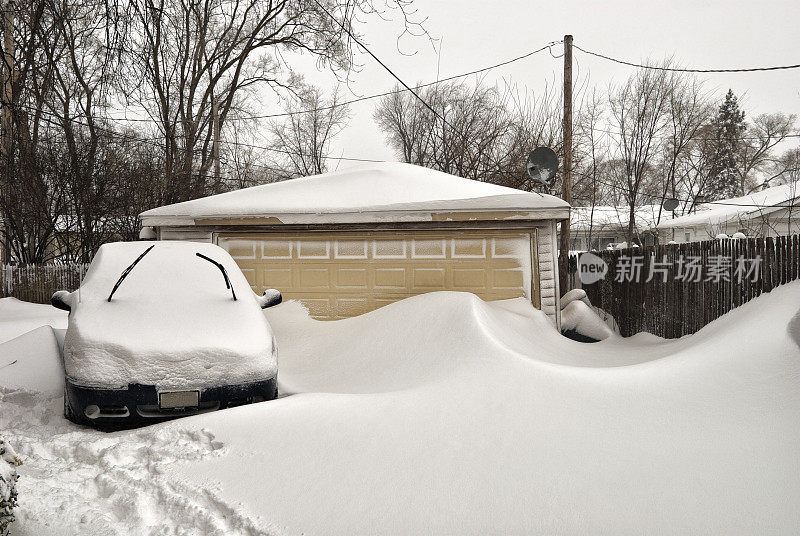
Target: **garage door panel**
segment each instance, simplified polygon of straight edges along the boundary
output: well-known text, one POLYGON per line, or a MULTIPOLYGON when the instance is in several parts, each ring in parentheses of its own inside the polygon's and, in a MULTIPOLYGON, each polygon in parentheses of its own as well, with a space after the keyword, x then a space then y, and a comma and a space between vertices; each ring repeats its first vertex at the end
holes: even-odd
POLYGON ((261 259, 293 259, 293 242, 290 240, 271 240, 269 241, 263 241, 260 243, 261 247, 261 259))
POLYGON ((305 240, 301 240, 297 242, 298 249, 297 259, 330 259, 330 243, 328 240, 310 239, 305 240))
POLYGON ((486 239, 480 238, 462 238, 457 240, 453 239, 451 240, 452 258, 457 259, 486 259, 486 239))
POLYGON ((292 269, 290 268, 277 269, 273 268, 266 268, 262 270, 264 289, 269 288, 290 288, 293 286, 292 269))
POLYGON ((453 287, 457 290, 464 290, 476 288, 481 289, 487 287, 487 274, 485 269, 453 269, 453 287))
POLYGON ((374 287, 382 289, 407 289, 407 271, 405 267, 386 267, 384 268, 374 267, 375 280, 374 287))
POLYGON ((393 238, 387 239, 377 238, 372 240, 373 248, 373 259, 406 259, 408 254, 408 244, 405 239, 393 238))
POLYGON ((433 239, 412 239, 412 259, 444 259, 447 257, 446 248, 447 250, 446 239, 442 238, 437 238, 433 239))
POLYGON ((505 258, 517 259, 521 254, 520 250, 521 244, 519 240, 511 238, 499 238, 497 237, 492 239, 491 257, 496 259, 505 258))
POLYGON ((368 271, 366 267, 364 268, 335 268, 335 286, 338 288, 356 288, 364 290, 369 289, 368 278, 368 271))
POLYGON ((442 290, 447 288, 446 281, 446 272, 445 268, 413 268, 413 288, 424 291, 430 291, 434 289, 442 290))
POLYGON ((301 290, 314 289, 329 289, 332 285, 330 269, 326 267, 322 268, 314 268, 300 267, 300 286, 301 290))
POLYGON ((501 289, 513 289, 521 287, 524 283, 524 274, 522 270, 518 269, 502 269, 498 270, 493 270, 493 287, 501 289))
POLYGON ((523 231, 469 231, 447 232, 423 231, 397 232, 388 233, 337 233, 258 234, 233 233, 217 237, 219 245, 236 254, 235 259, 258 294, 269 288, 276 288, 282 292, 286 300, 297 299, 305 303, 314 319, 334 319, 355 316, 416 294, 441 290, 454 290, 472 292, 486 300, 493 300, 538 295, 531 273, 532 260, 531 234, 523 231))
POLYGON ((239 260, 251 259, 256 260, 256 249, 257 245, 255 242, 248 240, 231 240, 228 244, 226 248, 228 252, 234 259, 239 260))
POLYGON ((334 259, 368 259, 368 241, 364 240, 338 240, 335 242, 334 259))

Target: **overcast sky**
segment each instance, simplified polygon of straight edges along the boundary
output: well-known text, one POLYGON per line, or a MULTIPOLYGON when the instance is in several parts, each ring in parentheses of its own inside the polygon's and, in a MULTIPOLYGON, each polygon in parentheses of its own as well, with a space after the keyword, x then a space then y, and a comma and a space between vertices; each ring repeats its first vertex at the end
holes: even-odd
MULTIPOLYGON (((398 45, 409 57, 399 53, 397 38, 402 30, 398 20, 386 22, 376 17, 367 19, 360 29, 370 49, 409 85, 436 80, 438 63, 441 78, 484 67, 526 53, 572 33, 576 45, 613 57, 634 62, 671 57, 687 68, 746 68, 800 63, 799 0, 765 1, 624 1, 562 0, 549 2, 526 0, 485 1, 469 0, 414 0, 417 17, 426 18, 425 27, 441 48, 440 56, 426 37, 404 37, 398 45)), ((729 87, 737 94, 748 117, 767 112, 800 113, 800 69, 774 72, 704 75, 708 89, 721 99, 729 87)), ((377 99, 352 105, 352 119, 334 144, 333 156, 397 160, 371 118, 377 99)), ((535 92, 555 82, 560 91, 563 60, 554 58, 547 51, 490 72, 484 79, 489 83, 514 82, 535 92)), ((575 52, 576 79, 604 90, 611 83, 624 80, 634 69, 575 52)), ((361 72, 352 74, 350 89, 344 88, 346 98, 383 92, 395 85, 392 76, 366 55, 360 55, 361 72)), ((297 66, 309 80, 326 87, 334 86, 331 74, 317 71, 312 62, 300 61, 297 66)), ((552 53, 561 55, 562 45, 556 46, 552 53)), ((353 164, 342 161, 340 170, 353 164)))

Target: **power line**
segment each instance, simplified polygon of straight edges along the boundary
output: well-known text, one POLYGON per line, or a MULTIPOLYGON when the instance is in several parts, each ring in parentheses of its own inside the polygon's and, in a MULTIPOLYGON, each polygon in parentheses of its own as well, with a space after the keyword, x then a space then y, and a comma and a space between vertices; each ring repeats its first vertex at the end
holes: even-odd
MULTIPOLYGON (((593 131, 607 134, 611 136, 620 136, 620 132, 615 132, 609 129, 605 129, 592 126, 587 128, 593 131)), ((715 138, 701 137, 687 136, 686 141, 719 141, 715 138)), ((653 136, 654 139, 668 140, 676 138, 668 133, 660 133, 653 136)), ((744 136, 736 138, 739 141, 755 141, 762 140, 763 138, 752 136, 744 136)), ((783 138, 800 138, 800 133, 791 133, 783 135, 783 138)), ((581 127, 581 129, 585 129, 588 127, 581 127)))
MULTIPOLYGON (((351 31, 332 14, 317 0, 313 0, 316 5, 330 18, 347 33, 350 38, 363 49, 408 91, 439 119, 450 128, 453 133, 460 134, 465 141, 473 143, 480 151, 481 145, 475 142, 466 134, 459 131, 437 111, 424 99, 417 93, 396 74, 369 49, 354 36, 351 31)), ((541 48, 541 50, 550 46, 551 45, 541 48)))
MULTIPOLYGON (((696 205, 706 205, 710 204, 715 205, 748 207, 763 208, 773 208, 781 206, 777 204, 768 205, 753 203, 733 203, 722 201, 702 201, 696 205)), ((594 179, 594 182, 616 189, 623 190, 628 190, 623 186, 610 183, 594 179)), ((651 194, 644 192, 637 192, 637 196, 641 196, 660 200, 666 198, 661 195, 651 194)), ((679 199, 684 205, 690 202, 690 199, 679 199)), ((757 191, 747 195, 758 195, 757 191)), ((798 196, 800 196, 800 191, 798 191, 798 196)))
POLYGON ((352 32, 331 13, 317 0, 313 0, 316 5, 344 31, 345 31, 352 40, 364 50, 380 65, 408 91, 445 124, 449 126, 454 133, 457 130, 425 100, 396 74, 368 48, 355 37, 352 32))
POLYGON ((639 64, 623 60, 616 59, 603 54, 584 49, 577 45, 572 45, 577 49, 587 54, 620 64, 639 68, 662 71, 673 72, 700 73, 729 73, 752 72, 786 70, 800 68, 800 64, 787 65, 783 66, 758 67, 754 68, 715 69, 697 69, 675 68, 659 66, 639 64))
MULTIPOLYGON (((268 119, 285 117, 328 110, 360 102, 404 92, 410 90, 402 88, 359 97, 331 105, 298 111, 240 117, 230 117, 225 121, 241 121, 261 119, 268 119)), ((520 61, 548 49, 562 42, 560 40, 551 42, 544 46, 516 57, 488 66, 443 78, 430 82, 413 86, 411 89, 416 90, 422 89, 450 81, 485 72, 520 61)), ((134 118, 112 118, 108 119, 132 122, 156 122, 152 119, 134 118)))

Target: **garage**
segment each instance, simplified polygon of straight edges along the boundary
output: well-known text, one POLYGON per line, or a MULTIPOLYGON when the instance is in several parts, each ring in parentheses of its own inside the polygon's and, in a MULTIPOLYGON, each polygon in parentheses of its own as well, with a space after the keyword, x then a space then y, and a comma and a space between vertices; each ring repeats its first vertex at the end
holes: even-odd
POLYGON ((471 292, 486 300, 526 297, 538 305, 537 278, 531 262, 535 233, 514 231, 459 231, 455 232, 412 231, 404 232, 342 233, 338 234, 220 233, 216 242, 232 255, 258 295, 270 287, 280 290, 286 299, 300 299, 307 305, 312 316, 318 319, 335 319, 355 316, 407 297, 431 291, 448 290, 471 292))
POLYGON ((487 301, 523 297, 558 323, 555 238, 557 223, 569 217, 569 206, 558 198, 475 181, 408 164, 380 163, 365 167, 262 185, 150 210, 140 215, 145 233, 161 240, 190 240, 216 243, 232 255, 257 294, 274 287, 287 298, 303 301, 315 319, 334 320, 356 316, 417 294, 439 291, 468 291, 487 301))

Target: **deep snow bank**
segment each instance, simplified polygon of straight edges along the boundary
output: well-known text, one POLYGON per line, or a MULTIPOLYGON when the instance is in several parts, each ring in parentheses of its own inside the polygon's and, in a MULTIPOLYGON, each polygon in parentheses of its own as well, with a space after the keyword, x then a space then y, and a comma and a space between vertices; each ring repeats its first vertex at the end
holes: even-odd
POLYGON ((230 451, 230 456, 170 469, 177 480, 215 487, 221 495, 244 504, 243 511, 287 528, 287 533, 326 534, 368 534, 384 532, 454 534, 679 534, 698 533, 785 534, 800 530, 800 515, 794 506, 800 498, 800 425, 800 350, 786 328, 800 305, 800 284, 791 284, 748 304, 691 337, 664 343, 647 338, 617 339, 589 345, 566 341, 520 300, 487 305, 467 295, 444 293, 412 298, 358 318, 334 323, 282 322, 280 308, 269 315, 282 348, 281 379, 287 387, 307 394, 180 423, 207 426, 230 451))
POLYGON ((0 343, 13 339, 30 331, 45 325, 49 325, 55 328, 67 328, 67 313, 48 305, 25 302, 12 298, 1 298, 0 303, 0 343))
POLYGON ((487 304, 465 293, 436 293, 405 300, 360 317, 336 322, 312 322, 291 302, 267 312, 281 348, 279 378, 283 389, 298 394, 275 401, 203 415, 137 431, 105 434, 80 429, 59 419, 61 397, 0 388, 0 429, 6 430, 26 463, 21 468, 20 495, 37 498, 19 506, 20 534, 124 533, 289 534, 791 534, 800 530, 800 459, 800 326, 800 283, 789 284, 735 310, 694 335, 668 342, 645 336, 611 339, 590 345, 565 340, 523 299, 487 304))
POLYGON ((8 388, 17 388, 59 395, 63 393, 64 385, 64 372, 59 351, 58 343, 53 329, 47 325, 33 330, 7 342, 0 344, 0 386, 8 388))

